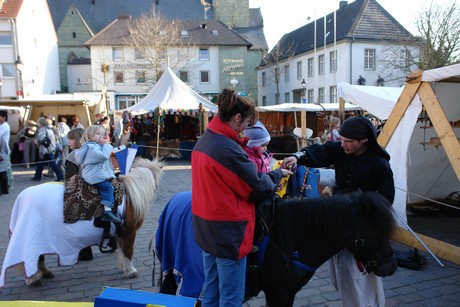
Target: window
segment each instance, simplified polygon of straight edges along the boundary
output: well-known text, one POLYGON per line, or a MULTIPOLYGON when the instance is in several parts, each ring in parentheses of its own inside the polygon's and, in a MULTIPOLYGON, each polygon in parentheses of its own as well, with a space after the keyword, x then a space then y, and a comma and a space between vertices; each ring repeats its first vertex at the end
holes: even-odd
POLYGON ((209 49, 207 48, 200 48, 199 51, 199 60, 203 61, 207 61, 211 59, 210 58, 209 49))
POLYGON ((118 109, 125 109, 134 105, 135 105, 136 101, 136 97, 134 96, 119 96, 117 97, 118 103, 118 109))
POLYGON ((91 84, 90 83, 90 79, 91 78, 87 77, 84 79, 84 84, 87 85, 91 84))
POLYGON ((318 103, 324 103, 325 95, 325 91, 324 87, 322 87, 318 89, 318 103))
POLYGON ((337 87, 335 86, 331 86, 329 89, 329 97, 330 103, 337 103, 337 87))
POLYGON ((365 49, 364 52, 364 69, 367 70, 375 70, 375 49, 365 49))
POLYGON ((297 63, 297 78, 298 80, 302 79, 302 62, 300 61, 298 62, 297 63))
POLYGON ((275 104, 279 104, 280 102, 280 95, 281 94, 277 93, 275 95, 275 104))
POLYGON ((274 70, 274 75, 275 73, 274 77, 275 75, 275 80, 279 82, 280 78, 280 72, 279 67, 275 67, 274 70))
POLYGON ((311 103, 315 103, 314 98, 314 91, 313 89, 309 89, 308 92, 308 101, 306 102, 311 103))
POLYGON ((290 93, 289 92, 285 92, 285 103, 290 103, 290 93))
POLYGON ((181 36, 184 37, 188 37, 189 35, 189 34, 188 30, 181 30, 181 36))
POLYGON ((124 55, 123 48, 115 47, 112 48, 112 53, 113 61, 123 61, 124 59, 124 55))
POLYGON ((1 32, 0 30, 0 45, 3 46, 11 46, 12 44, 12 40, 11 33, 9 32, 1 32))
POLYGON ((266 86, 266 72, 262 72, 262 86, 266 86))
POLYGON ((324 75, 325 71, 325 58, 324 54, 318 56, 318 75, 324 75))
POLYGON ((210 83, 209 71, 200 71, 200 82, 203 83, 210 83))
POLYGON ((117 84, 124 84, 124 75, 123 71, 114 71, 114 83, 117 84))
POLYGON ((334 51, 330 52, 330 73, 338 72, 337 71, 337 51, 334 51))
POLYGON ((78 77, 76 79, 76 85, 81 85, 82 81, 81 83, 81 79, 82 78, 78 77))
POLYGON ((308 61, 308 77, 313 77, 314 75, 314 58, 309 58, 308 61))
POLYGON ((14 77, 15 75, 16 68, 14 64, 0 64, 2 72, 2 76, 5 77, 14 77))
POLYGON ((188 73, 188 71, 181 71, 180 70, 179 75, 180 80, 184 82, 185 83, 189 82, 188 73))
POLYGON ((410 60, 409 53, 408 51, 404 49, 405 50, 401 50, 400 55, 400 66, 402 70, 406 71, 410 71, 410 60))
POLYGON ((267 105, 267 101, 266 96, 263 96, 262 99, 262 105, 265 106, 267 105))
POLYGON ((289 65, 285 65, 284 68, 284 76, 285 82, 289 82, 290 78, 289 80, 289 65))
POLYGON ((76 38, 76 32, 72 32, 72 37, 75 38, 76 38))
POLYGON ((136 84, 145 84, 146 82, 146 71, 141 71, 137 70, 135 73, 135 76, 136 84))
POLYGON ((167 50, 165 48, 161 48, 157 50, 157 55, 160 60, 166 60, 167 58, 167 50))
POLYGON ((134 48, 134 57, 135 61, 141 61, 145 60, 145 51, 142 49, 138 48, 134 48))

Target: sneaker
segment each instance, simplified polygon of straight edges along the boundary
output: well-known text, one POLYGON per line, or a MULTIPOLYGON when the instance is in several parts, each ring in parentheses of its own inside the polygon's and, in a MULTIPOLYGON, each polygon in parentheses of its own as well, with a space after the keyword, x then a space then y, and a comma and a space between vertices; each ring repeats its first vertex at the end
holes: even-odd
POLYGON ((110 210, 106 210, 102 216, 102 218, 101 216, 102 221, 106 221, 116 223, 121 223, 121 219, 119 215, 114 213, 110 210))
POLYGON ((52 178, 55 176, 51 174, 43 174, 43 176, 48 178, 52 178))

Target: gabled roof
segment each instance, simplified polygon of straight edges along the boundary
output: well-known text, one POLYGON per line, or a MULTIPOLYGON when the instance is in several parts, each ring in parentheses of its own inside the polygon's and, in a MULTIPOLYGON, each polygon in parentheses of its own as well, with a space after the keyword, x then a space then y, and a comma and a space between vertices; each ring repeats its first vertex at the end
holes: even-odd
MULTIPOLYGON (((238 46, 246 46, 249 48, 252 44, 235 31, 219 21, 213 20, 176 20, 173 22, 181 24, 181 30, 188 30, 188 35, 187 42, 191 44, 200 45, 206 45, 210 46, 215 45, 238 46)), ((128 16, 121 16, 97 34, 91 39, 84 44, 89 46, 98 45, 109 45, 113 46, 120 45, 126 45, 129 41, 129 29, 135 25, 135 20, 133 20, 128 16)))
POLYGON ((23 0, 10 0, 6 2, 0 1, 0 18, 16 18, 19 12, 23 2, 23 0))
MULTIPOLYGON (((355 1, 342 7, 336 11, 336 41, 347 39, 360 39, 382 41, 416 42, 415 37, 409 32, 398 22, 379 4, 374 0, 355 0, 355 1)), ((291 32, 284 35, 277 44, 281 44, 284 46, 293 46, 294 55, 305 53, 315 48, 314 42, 315 24, 316 22, 316 48, 324 46, 324 17, 326 20, 326 45, 334 42, 334 12, 324 16, 291 32)))

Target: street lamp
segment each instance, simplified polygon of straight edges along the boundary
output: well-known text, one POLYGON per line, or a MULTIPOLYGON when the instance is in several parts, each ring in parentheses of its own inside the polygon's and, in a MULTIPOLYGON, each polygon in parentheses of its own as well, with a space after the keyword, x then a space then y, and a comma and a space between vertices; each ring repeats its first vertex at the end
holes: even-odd
POLYGON ((302 86, 304 90, 305 103, 307 101, 306 96, 307 93, 306 92, 307 84, 305 80, 304 78, 301 83, 302 86))
POLYGON ((19 98, 19 96, 23 98, 24 98, 23 83, 22 77, 22 73, 24 66, 23 62, 21 60, 19 54, 16 61, 15 60, 15 65, 18 72, 19 72, 18 77, 18 88, 17 93, 16 93, 19 98))
POLYGON ((234 89, 236 86, 239 82, 237 79, 233 78, 230 80, 230 82, 234 89))

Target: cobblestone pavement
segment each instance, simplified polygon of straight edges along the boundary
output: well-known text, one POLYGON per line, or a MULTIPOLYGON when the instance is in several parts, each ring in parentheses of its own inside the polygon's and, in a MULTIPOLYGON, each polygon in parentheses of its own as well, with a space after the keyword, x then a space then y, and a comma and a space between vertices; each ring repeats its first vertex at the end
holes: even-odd
MULTIPOLYGON (((105 286, 152 292, 158 292, 157 282, 159 278, 160 264, 156 262, 149 247, 149 243, 156 229, 158 218, 164 206, 174 193, 191 189, 190 163, 186 161, 166 161, 165 175, 161 181, 156 201, 149 211, 145 222, 137 236, 133 262, 139 273, 139 277, 132 279, 125 279, 116 265, 116 254, 102 254, 93 246, 94 260, 82 262, 70 267, 57 267, 57 256, 47 256, 47 263, 57 277, 49 281, 42 287, 35 289, 25 287, 23 275, 13 268, 8 269, 6 276, 6 286, 0 290, 0 301, 23 300, 90 302, 92 302, 105 286), (155 285, 152 285, 152 271, 155 267, 155 285)), ((445 268, 441 268, 429 255, 425 255, 428 261, 420 271, 399 268, 394 275, 384 279, 386 306, 460 306, 460 266, 444 261, 445 268)), ((310 282, 297 295, 294 306, 341 306, 338 294, 330 282, 327 264, 318 269, 310 282)), ((11 210, 17 195, 24 189, 34 184, 30 179, 33 175, 34 170, 19 166, 14 166, 15 182, 10 194, 0 196, 0 263, 2 263, 7 249, 9 220, 11 210)), ((245 303, 245 307, 264 306, 264 298, 262 293, 245 303)), ((445 226, 449 224, 458 226, 458 217, 439 216, 440 222, 445 226)), ((446 229, 454 241, 459 235, 458 227, 446 229)), ((414 224, 423 229, 428 220, 411 218, 409 222, 415 220, 414 224)), ((409 250, 406 246, 395 244, 397 248, 409 250)), ((42 182, 54 180, 43 177, 42 182)), ((430 236, 437 231, 431 228, 430 236)), ((416 229, 419 233, 424 231, 416 229)))

